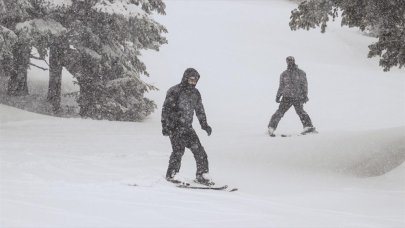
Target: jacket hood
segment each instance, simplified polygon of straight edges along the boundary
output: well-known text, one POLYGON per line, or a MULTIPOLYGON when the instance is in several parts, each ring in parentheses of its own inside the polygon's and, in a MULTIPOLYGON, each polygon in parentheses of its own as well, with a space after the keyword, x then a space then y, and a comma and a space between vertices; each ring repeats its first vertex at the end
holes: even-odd
POLYGON ((190 68, 186 69, 183 75, 183 77, 181 83, 182 84, 186 84, 189 82, 187 82, 190 77, 196 77, 198 81, 200 77, 200 76, 198 72, 193 68, 190 68))

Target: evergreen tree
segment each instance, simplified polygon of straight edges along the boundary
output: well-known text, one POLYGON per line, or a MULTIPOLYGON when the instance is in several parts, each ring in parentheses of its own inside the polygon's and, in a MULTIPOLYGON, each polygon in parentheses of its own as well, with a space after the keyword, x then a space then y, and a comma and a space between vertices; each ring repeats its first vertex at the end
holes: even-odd
POLYGON ((99 119, 124 120, 139 120, 150 114, 155 108, 154 102, 144 97, 144 93, 155 88, 141 80, 141 75, 149 76, 145 66, 139 59, 141 49, 153 49, 158 51, 160 46, 168 41, 161 34, 167 32, 164 27, 152 19, 153 13, 164 14, 165 4, 160 0, 61 0, 57 1, 47 0, 0 0, 0 10, 7 13, 0 16, 1 34, 4 38, 7 34, 16 35, 17 40, 12 46, 12 55, 7 55, 5 42, 0 43, 2 48, 1 53, 5 56, 3 62, 11 59, 16 69, 10 71, 9 95, 24 95, 16 85, 23 84, 27 93, 26 74, 29 62, 31 47, 35 47, 38 51, 41 58, 45 58, 49 50, 50 66, 50 76, 48 94, 48 98, 57 112, 60 107, 60 95, 62 67, 66 67, 77 79, 80 89, 78 100, 81 116, 99 119), (13 72, 20 72, 17 77, 13 77, 13 72))
POLYGON ((47 99, 51 104, 55 113, 56 113, 60 110, 61 90, 61 83, 64 52, 67 47, 68 43, 64 38, 66 37, 67 29, 63 27, 60 23, 52 19, 49 13, 45 11, 45 15, 40 19, 35 19, 29 20, 23 23, 20 23, 15 27, 20 40, 27 46, 34 47, 38 50, 40 60, 41 59, 45 59, 49 52, 49 82, 47 99))
POLYGON ((379 65, 386 71, 389 71, 391 67, 396 66, 402 68, 405 64, 405 5, 404 0, 346 0, 310 0, 301 3, 298 8, 293 10, 291 16, 290 27, 293 31, 302 28, 308 30, 317 27, 321 27, 321 32, 325 32, 329 18, 336 19, 340 14, 342 18, 341 24, 351 27, 358 27, 363 31, 371 29, 375 32, 378 41, 368 46, 370 50, 368 54, 369 58, 376 56, 380 57, 379 65))
POLYGON ((13 46, 16 42, 17 41, 17 37, 15 33, 11 30, 3 25, 3 21, 7 12, 6 6, 4 1, 0 0, 0 76, 9 76, 4 74, 10 72, 10 69, 5 68, 9 68, 12 57, 13 57, 12 52, 13 46))
MULTIPOLYGON (((35 47, 40 55, 40 60, 46 57, 48 48, 52 43, 66 32, 66 29, 61 26, 61 24, 49 17, 50 13, 48 9, 50 3, 45 0, 0 0, 0 10, 2 13, 0 17, 0 26, 3 28, 1 33, 3 37, 10 36, 11 32, 15 35, 12 40, 11 45, 7 45, 11 51, 4 49, 0 49, 3 59, 2 70, 10 77, 8 85, 8 94, 16 96, 28 94, 27 77, 27 70, 30 64, 30 58, 32 58, 31 51, 32 47, 35 47)), ((56 67, 51 64, 51 70, 56 67)), ((2 42, 6 44, 7 42, 2 42)))
POLYGON ((144 97, 144 93, 156 88, 140 80, 142 75, 149 75, 144 64, 139 59, 141 49, 153 49, 158 51, 160 46, 168 41, 161 34, 167 32, 165 28, 151 18, 153 11, 163 15, 165 6, 161 0, 91 0, 85 1, 73 0, 71 5, 62 24, 69 29, 68 37, 71 47, 67 50, 65 66, 77 79, 80 87, 80 94, 78 100, 81 116, 99 119, 122 120, 133 121, 142 119, 151 113, 155 107, 154 102, 144 97))
POLYGON ((11 71, 10 67, 11 61, 12 63, 13 54, 12 52, 13 46, 16 42, 17 41, 17 37, 15 33, 7 28, 0 25, 0 77, 4 76, 6 77, 10 76, 7 74, 11 71))
POLYGON ((3 47, 0 49, 2 71, 10 78, 8 83, 7 90, 8 94, 17 96, 28 94, 27 77, 27 70, 29 62, 30 47, 20 40, 17 33, 15 32, 15 28, 18 23, 24 21, 30 17, 29 10, 31 6, 28 1, 22 0, 17 0, 13 1, 9 0, 0 0, 0 23, 2 40, 0 44, 3 47), (12 41, 7 39, 13 37, 12 41))

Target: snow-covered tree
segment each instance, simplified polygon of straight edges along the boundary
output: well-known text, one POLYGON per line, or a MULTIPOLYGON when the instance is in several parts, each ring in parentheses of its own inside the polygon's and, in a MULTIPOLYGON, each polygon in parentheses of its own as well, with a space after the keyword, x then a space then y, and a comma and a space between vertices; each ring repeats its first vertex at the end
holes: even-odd
MULTIPOLYGON (((57 39, 65 34, 67 30, 59 23, 54 20, 50 17, 51 12, 49 7, 50 3, 46 0, 0 0, 0 9, 1 13, 0 20, 1 31, 2 37, 13 38, 0 43, 9 48, 4 48, 0 49, 0 53, 3 57, 2 69, 10 77, 8 85, 8 94, 16 96, 28 94, 27 79, 27 70, 30 64, 30 58, 34 58, 45 59, 48 50, 57 39), (31 55, 32 46, 36 48, 40 56, 35 57, 31 55)), ((50 83, 53 77, 52 70, 55 68, 51 61, 50 83)), ((55 104, 56 107, 60 104, 55 104)), ((51 88, 52 83, 49 84, 51 88)))
MULTIPOLYGON (((22 76, 14 77, 10 73, 9 94, 14 95, 22 95, 27 94, 14 92, 21 90, 10 85, 21 85, 15 78, 25 78, 25 88, 27 93, 26 78, 26 72, 29 62, 31 47, 35 47, 40 55, 39 58, 45 58, 49 51, 50 78, 49 82, 48 99, 53 105, 56 112, 60 107, 60 95, 62 67, 66 67, 77 79, 80 89, 78 100, 81 116, 100 119, 123 120, 140 120, 152 112, 155 107, 154 101, 144 98, 144 92, 156 88, 140 80, 142 75, 149 75, 144 64, 139 60, 140 50, 149 49, 159 50, 159 46, 168 42, 162 35, 167 30, 152 18, 154 13, 165 14, 165 4, 160 0, 16 0, 0 0, 0 10, 7 13, 0 16, 1 33, 3 36, 16 34, 17 40, 12 48, 13 52, 11 56, 15 67, 19 67, 22 76), (24 56, 23 61, 19 60, 18 56, 24 56)), ((7 45, 2 43, 1 53, 7 53, 7 45)), ((14 69, 10 72, 19 72, 14 69)))
POLYGON ((369 58, 376 56, 380 57, 380 65, 385 71, 389 71, 392 67, 397 66, 400 68, 405 65, 405 4, 404 0, 346 0, 310 0, 301 3, 298 8, 292 11, 290 25, 291 30, 296 30, 302 28, 308 30, 317 27, 321 27, 321 32, 325 32, 329 18, 336 19, 340 14, 342 18, 342 26, 357 27, 363 31, 369 29, 373 29, 378 41, 368 46, 370 50, 368 54, 369 58))
POLYGON ((3 76, 7 76, 9 75, 5 75, 11 71, 10 66, 11 61, 13 57, 13 46, 17 40, 17 37, 14 32, 7 28, 0 25, 0 77, 3 76))
POLYGON ((24 95, 28 94, 27 79, 27 70, 29 62, 30 47, 26 45, 18 39, 18 34, 15 33, 15 26, 20 22, 25 20, 30 17, 29 13, 27 11, 31 6, 26 0, 17 0, 13 1, 9 0, 0 0, 0 31, 2 39, 0 40, 1 52, 1 67, 3 72, 10 78, 7 89, 9 95, 24 95))
POLYGON ((38 50, 40 60, 41 59, 45 59, 49 52, 49 73, 48 100, 51 104, 53 106, 54 112, 58 112, 60 108, 61 92, 61 83, 63 63, 63 55, 64 51, 67 47, 68 43, 65 39, 66 37, 67 29, 63 27, 60 23, 54 20, 47 13, 44 18, 28 20, 22 23, 20 23, 15 27, 20 40, 27 45, 34 47, 38 50))
POLYGON ((65 66, 77 78, 80 88, 79 102, 81 116, 100 119, 123 120, 139 120, 150 114, 155 109, 155 104, 150 100, 144 97, 144 92, 156 88, 140 80, 142 75, 149 75, 144 64, 139 59, 141 49, 153 49, 158 51, 160 46, 168 41, 161 35, 167 31, 163 26, 152 19, 152 13, 164 14, 165 4, 160 0, 72 0, 67 15, 63 20, 63 25, 69 29, 68 37, 71 47, 67 50, 65 66))
POLYGON ((5 15, 7 15, 7 11, 5 3, 3 0, 0 0, 0 68, 1 72, 5 71, 2 69, 7 65, 6 63, 7 59, 11 59, 12 57, 12 52, 13 46, 17 40, 17 36, 16 35, 13 31, 6 27, 5 26, 5 20, 4 22, 2 21, 6 18, 5 15))

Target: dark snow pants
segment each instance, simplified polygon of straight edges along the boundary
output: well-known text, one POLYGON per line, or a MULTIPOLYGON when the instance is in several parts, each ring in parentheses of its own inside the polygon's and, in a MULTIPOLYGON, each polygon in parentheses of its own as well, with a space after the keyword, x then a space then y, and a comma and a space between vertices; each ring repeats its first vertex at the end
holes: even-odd
POLYGON ((303 104, 302 100, 298 100, 293 98, 283 98, 281 102, 280 103, 278 110, 272 116, 270 121, 268 127, 272 127, 274 129, 278 128, 277 127, 279 122, 284 115, 290 108, 293 105, 302 123, 304 128, 307 127, 313 127, 311 120, 308 114, 304 111, 303 106, 304 102, 303 104))
POLYGON ((198 176, 209 172, 208 164, 208 160, 207 155, 194 129, 187 129, 187 130, 176 132, 172 135, 170 135, 170 139, 173 151, 170 157, 169 164, 166 176, 168 178, 180 171, 182 155, 183 157, 186 148, 189 148, 192 152, 196 161, 197 168, 196 175, 198 176))

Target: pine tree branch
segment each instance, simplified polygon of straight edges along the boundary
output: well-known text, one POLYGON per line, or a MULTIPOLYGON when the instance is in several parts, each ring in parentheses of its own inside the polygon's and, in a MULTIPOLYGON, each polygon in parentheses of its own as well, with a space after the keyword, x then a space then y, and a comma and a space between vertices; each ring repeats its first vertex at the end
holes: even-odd
POLYGON ((30 59, 31 58, 38 60, 43 60, 45 59, 32 55, 30 55, 30 59))
POLYGON ((30 55, 30 59, 31 58, 38 60, 42 60, 43 61, 49 66, 48 61, 47 63, 46 59, 32 55, 30 55))
POLYGON ((45 71, 50 70, 48 68, 44 68, 39 66, 32 63, 29 63, 29 65, 33 66, 45 71))

